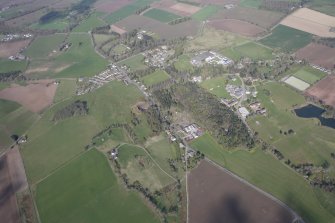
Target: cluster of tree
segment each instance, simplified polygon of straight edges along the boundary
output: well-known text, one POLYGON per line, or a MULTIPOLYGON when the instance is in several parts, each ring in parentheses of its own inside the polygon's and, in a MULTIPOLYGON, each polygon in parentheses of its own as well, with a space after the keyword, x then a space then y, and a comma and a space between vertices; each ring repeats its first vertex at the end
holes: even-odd
POLYGON ((216 97, 206 91, 194 83, 177 84, 170 88, 170 93, 173 98, 171 104, 176 103, 184 109, 192 114, 197 121, 208 130, 209 130, 219 143, 223 144, 230 147, 244 145, 250 148, 254 146, 254 140, 247 127, 243 121, 229 108, 225 105, 219 102, 216 97))
POLYGON ((287 13, 291 11, 292 9, 293 8, 298 7, 301 5, 300 2, 291 1, 283 0, 263 0, 262 5, 261 3, 260 8, 268 10, 271 10, 283 12, 287 13))
POLYGON ((179 18, 174 20, 168 23, 171 25, 174 25, 184 22, 191 20, 191 17, 181 17, 183 18, 179 18))
POLYGON ((162 131, 164 127, 165 121, 161 115, 158 105, 151 105, 144 113, 147 119, 147 121, 149 125, 154 133, 154 134, 158 134, 162 131))
POLYGON ((44 24, 51 22, 55 20, 64 18, 66 17, 66 13, 65 12, 57 11, 51 11, 49 12, 41 17, 40 16, 39 23, 44 24))
POLYGON ((324 179, 314 178, 316 179, 311 180, 310 184, 315 187, 321 188, 322 189, 328 192, 331 192, 335 191, 335 179, 324 179))
POLYGON ((81 0, 80 2, 72 6, 71 10, 74 10, 78 12, 79 13, 83 13, 87 12, 96 1, 97 0, 81 0))
POLYGON ((189 170, 197 166, 198 163, 205 158, 205 155, 199 151, 198 151, 193 155, 195 156, 191 157, 188 158, 187 167, 189 170))
MULTIPOLYGON (((92 33, 97 34, 110 34, 110 25, 104 25, 106 26, 102 26, 96 27, 92 29, 92 33)), ((119 35, 118 33, 117 35, 119 35)))
POLYGON ((195 6, 200 6, 201 4, 200 3, 189 0, 177 0, 177 2, 183 3, 195 6))
POLYGON ((331 153, 331 158, 335 159, 335 153, 331 153))
POLYGON ((160 89, 162 90, 157 90, 153 92, 153 94, 158 100, 160 104, 163 108, 169 108, 174 104, 176 104, 176 102, 174 101, 170 91, 167 89, 160 89))
POLYGON ((88 107, 87 102, 85 101, 78 100, 70 104, 59 110, 54 114, 53 121, 58 121, 75 116, 82 115, 87 115, 89 110, 88 107))
POLYGON ((278 160, 280 160, 284 159, 284 155, 278 150, 276 149, 272 149, 272 153, 276 156, 278 160))
POLYGON ((147 5, 135 11, 135 14, 139 15, 140 14, 146 10, 150 8, 150 5, 147 5))
POLYGON ((25 81, 28 79, 23 75, 22 75, 21 71, 10 71, 12 72, 0 73, 0 82, 4 82, 19 81, 25 81))
POLYGON ((290 163, 289 166, 299 173, 305 176, 306 176, 310 177, 313 173, 314 164, 310 163, 294 164, 290 161, 286 163, 290 163))
POLYGON ((285 131, 280 130, 279 133, 282 134, 286 135, 290 135, 294 133, 294 130, 293 129, 289 129, 287 132, 285 131))
POLYGON ((313 42, 327 46, 333 48, 335 48, 335 38, 332 38, 328 37, 330 38, 320 37, 314 37, 313 40, 313 42))

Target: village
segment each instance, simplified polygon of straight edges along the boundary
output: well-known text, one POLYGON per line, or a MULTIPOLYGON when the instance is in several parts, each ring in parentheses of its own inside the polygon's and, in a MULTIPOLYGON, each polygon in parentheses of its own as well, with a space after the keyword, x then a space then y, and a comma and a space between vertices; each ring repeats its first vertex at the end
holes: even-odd
POLYGON ((200 67, 204 65, 205 63, 215 65, 222 65, 227 66, 234 63, 233 62, 231 59, 230 59, 216 52, 212 51, 201 51, 203 52, 196 53, 194 57, 190 61, 193 66, 200 67))
POLYGON ((174 50, 170 49, 169 48, 169 47, 164 45, 154 49, 146 51, 147 52, 142 53, 142 54, 145 58, 144 63, 151 67, 163 68, 167 65, 166 62, 170 56, 171 56, 174 54, 174 50))

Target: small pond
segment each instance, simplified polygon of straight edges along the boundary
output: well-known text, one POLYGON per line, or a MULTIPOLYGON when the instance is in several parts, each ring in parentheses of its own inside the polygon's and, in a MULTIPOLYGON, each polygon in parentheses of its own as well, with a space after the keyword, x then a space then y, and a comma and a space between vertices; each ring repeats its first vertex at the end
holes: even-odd
POLYGON ((317 118, 319 119, 322 126, 326 126, 335 129, 335 119, 333 118, 326 118, 322 117, 322 115, 325 111, 325 110, 321 108, 311 104, 309 104, 305 106, 294 110, 295 112, 298 117, 307 118, 317 118))

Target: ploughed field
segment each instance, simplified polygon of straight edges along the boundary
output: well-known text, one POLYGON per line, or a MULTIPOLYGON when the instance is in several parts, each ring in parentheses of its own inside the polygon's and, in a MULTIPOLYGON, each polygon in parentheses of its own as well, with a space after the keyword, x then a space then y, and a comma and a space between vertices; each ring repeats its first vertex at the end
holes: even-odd
POLYGON ((294 214, 284 207, 252 187, 226 172, 220 169, 213 164, 207 161, 203 161, 188 175, 189 211, 189 222, 196 223, 217 223, 221 222, 238 223, 266 223, 270 222, 275 223, 289 223, 294 221, 294 214))

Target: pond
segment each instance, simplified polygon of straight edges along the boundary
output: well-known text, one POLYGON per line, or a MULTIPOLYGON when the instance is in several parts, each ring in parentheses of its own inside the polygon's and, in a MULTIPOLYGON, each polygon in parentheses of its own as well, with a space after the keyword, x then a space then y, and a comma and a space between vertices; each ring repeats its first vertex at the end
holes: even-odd
POLYGON ((317 118, 319 119, 322 126, 326 126, 335 129, 335 119, 333 118, 326 118, 322 117, 322 115, 325 111, 325 110, 321 108, 311 104, 309 104, 305 106, 294 110, 295 112, 298 117, 307 118, 317 118))

